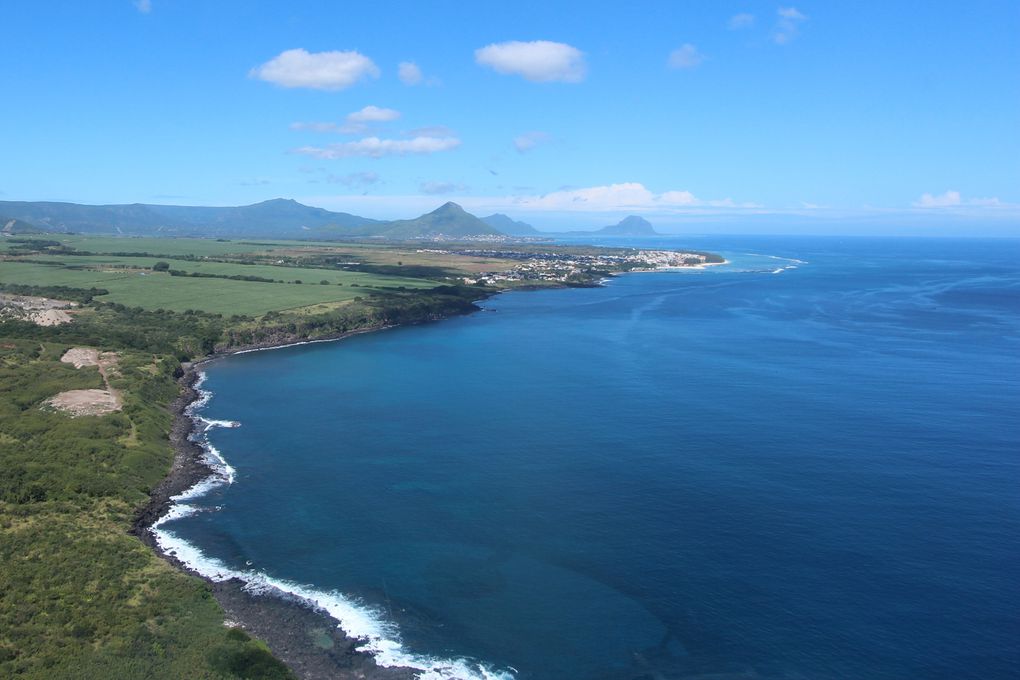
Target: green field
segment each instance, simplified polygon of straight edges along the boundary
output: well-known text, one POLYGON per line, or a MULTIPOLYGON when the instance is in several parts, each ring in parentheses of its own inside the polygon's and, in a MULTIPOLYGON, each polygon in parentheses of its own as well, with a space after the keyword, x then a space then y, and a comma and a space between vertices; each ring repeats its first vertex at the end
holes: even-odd
MULTIPOLYGON (((260 264, 243 264, 205 260, 164 260, 174 269, 190 273, 196 272, 221 276, 253 276, 287 282, 299 280, 305 283, 319 283, 323 280, 335 284, 382 288, 403 286, 407 288, 429 288, 435 286, 435 282, 408 277, 385 276, 344 270, 260 264)), ((154 257, 123 257, 98 255, 94 256, 46 256, 31 259, 38 261, 52 262, 66 268, 129 268, 152 269, 161 259, 154 257)))
MULTIPOLYGON (((219 240, 196 238, 146 238, 52 234, 33 234, 31 238, 54 240, 79 250, 97 253, 117 253, 121 252, 142 253, 172 257, 189 255, 204 256, 218 256, 320 246, 337 247, 337 243, 316 243, 305 241, 243 241, 219 240)), ((0 250, 7 250, 13 245, 9 239, 0 239, 0 250)), ((366 244, 352 243, 343 243, 344 248, 370 247, 366 244)))
MULTIPOLYGON (((259 316, 268 312, 295 309, 307 306, 351 300, 379 287, 433 288, 436 284, 432 282, 349 272, 266 267, 294 277, 309 276, 308 283, 264 283, 211 278, 174 277, 167 274, 148 271, 110 271, 70 269, 61 266, 16 262, 2 262, 0 266, 0 283, 40 286, 62 286, 87 289, 94 287, 108 290, 110 294, 99 297, 100 301, 147 309, 164 309, 181 312, 191 309, 226 315, 259 316), (331 281, 330 286, 317 283, 322 279, 331 281)), ((259 268, 240 265, 221 265, 246 270, 259 268)))
POLYGON ((323 305, 333 306, 383 290, 417 290, 433 288, 444 281, 401 275, 401 256, 385 246, 299 242, 220 241, 205 239, 126 238, 56 235, 31 240, 0 238, 0 284, 88 289, 97 288, 108 291, 99 301, 152 310, 162 309, 180 312, 194 309, 216 314, 253 316, 323 305), (327 263, 323 258, 342 263, 370 263, 372 255, 385 264, 380 273, 348 270, 327 263), (153 270, 160 261, 178 273, 203 275, 198 278, 153 270), (67 255, 67 247, 91 255, 67 255), (116 255, 103 253, 143 253, 147 255, 116 255), (61 247, 43 245, 47 242, 59 241, 61 247), (262 280, 240 280, 243 276, 262 280))

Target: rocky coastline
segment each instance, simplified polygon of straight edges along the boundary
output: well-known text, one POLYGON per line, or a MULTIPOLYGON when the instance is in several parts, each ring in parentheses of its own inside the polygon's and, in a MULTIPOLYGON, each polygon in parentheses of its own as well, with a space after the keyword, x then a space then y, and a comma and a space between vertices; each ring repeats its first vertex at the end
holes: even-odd
MULTIPOLYGON (((241 347, 218 353, 199 362, 183 365, 178 381, 182 391, 170 407, 174 419, 169 436, 174 455, 170 472, 151 493, 149 501, 136 515, 130 532, 176 568, 203 579, 225 613, 225 625, 237 626, 265 642, 276 657, 289 667, 295 675, 303 680, 335 680, 339 678, 356 678, 366 680, 409 680, 417 675, 415 669, 380 667, 371 655, 357 650, 361 640, 347 636, 326 612, 298 598, 282 594, 249 593, 242 580, 213 581, 190 569, 174 556, 161 549, 152 532, 153 525, 168 512, 177 496, 216 473, 205 461, 203 448, 192 439, 196 425, 187 409, 202 396, 196 387, 203 366, 220 357, 241 352, 273 349, 310 342, 292 339, 288 342, 241 347)), ((337 341, 358 334, 380 330, 390 326, 378 326, 347 333, 320 341, 337 341)))

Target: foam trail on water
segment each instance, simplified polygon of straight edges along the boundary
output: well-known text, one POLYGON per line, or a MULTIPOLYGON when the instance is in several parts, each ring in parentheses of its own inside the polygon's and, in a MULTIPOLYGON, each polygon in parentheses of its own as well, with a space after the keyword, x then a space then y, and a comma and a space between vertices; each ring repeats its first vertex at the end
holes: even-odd
POLYGON ((214 510, 197 507, 186 502, 204 495, 218 487, 233 484, 236 473, 218 450, 210 444, 205 435, 213 427, 240 427, 238 422, 206 419, 195 412, 207 405, 213 394, 202 388, 207 376, 201 372, 193 387, 200 397, 184 411, 198 426, 191 439, 203 448, 203 460, 211 469, 211 475, 173 498, 173 502, 166 514, 154 523, 150 529, 162 551, 173 556, 188 568, 215 582, 238 579, 245 583, 244 589, 252 594, 284 597, 297 600, 327 614, 336 621, 346 635, 363 640, 357 649, 371 654, 380 666, 415 668, 419 680, 512 680, 516 676, 510 671, 494 669, 476 661, 460 658, 445 658, 411 653, 403 647, 396 624, 385 619, 382 610, 334 591, 322 591, 312 587, 273 577, 259 571, 233 569, 218 559, 207 555, 166 527, 168 523, 200 512, 214 510))

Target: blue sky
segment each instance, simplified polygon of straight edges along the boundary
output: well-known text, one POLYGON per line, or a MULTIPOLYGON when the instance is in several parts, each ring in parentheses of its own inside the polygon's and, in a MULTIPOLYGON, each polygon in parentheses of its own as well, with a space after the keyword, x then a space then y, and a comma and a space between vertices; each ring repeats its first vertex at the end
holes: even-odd
POLYGON ((1016 2, 636 2, 631 4, 574 2, 308 2, 266 3, 174 0, 63 2, 7 1, 1 10, 4 55, 0 200, 66 200, 90 203, 243 204, 278 197, 374 217, 408 217, 453 199, 479 215, 499 211, 545 228, 585 228, 605 224, 631 213, 643 214, 664 231, 1020 234, 1020 5, 1016 2))

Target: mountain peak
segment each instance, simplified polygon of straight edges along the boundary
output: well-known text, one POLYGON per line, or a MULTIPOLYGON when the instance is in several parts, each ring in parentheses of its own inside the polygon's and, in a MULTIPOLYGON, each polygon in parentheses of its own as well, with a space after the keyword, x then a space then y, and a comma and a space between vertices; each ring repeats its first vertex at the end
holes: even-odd
POLYGON ((540 233, 531 225, 523 222, 517 221, 502 213, 496 213, 485 217, 481 217, 482 221, 501 232, 508 235, 525 236, 536 235, 540 233))
POLYGON ((449 201, 444 204, 432 212, 432 214, 436 214, 451 213, 456 214, 467 213, 459 204, 449 201))
POLYGON ((629 235, 633 236, 644 235, 658 235, 652 225, 645 219, 636 215, 630 215, 623 219, 615 225, 608 226, 600 229, 598 233, 613 235, 629 235))

